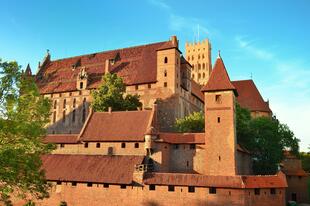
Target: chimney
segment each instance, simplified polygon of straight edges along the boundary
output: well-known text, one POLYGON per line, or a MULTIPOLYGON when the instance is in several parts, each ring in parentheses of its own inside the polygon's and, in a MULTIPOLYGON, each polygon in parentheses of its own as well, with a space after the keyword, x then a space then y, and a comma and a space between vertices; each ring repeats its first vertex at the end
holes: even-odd
POLYGON ((171 39, 170 39, 173 45, 178 48, 178 41, 177 36, 173 35, 175 36, 171 36, 171 39))
POLYGON ((110 67, 110 63, 109 59, 106 59, 105 62, 105 74, 109 73, 110 67))

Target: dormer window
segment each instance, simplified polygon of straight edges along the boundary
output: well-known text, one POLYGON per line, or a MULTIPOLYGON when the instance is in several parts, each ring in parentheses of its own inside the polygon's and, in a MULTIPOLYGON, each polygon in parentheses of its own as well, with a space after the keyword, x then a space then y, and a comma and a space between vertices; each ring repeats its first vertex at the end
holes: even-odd
POLYGON ((165 56, 164 61, 165 64, 168 63, 168 57, 166 57, 165 56))

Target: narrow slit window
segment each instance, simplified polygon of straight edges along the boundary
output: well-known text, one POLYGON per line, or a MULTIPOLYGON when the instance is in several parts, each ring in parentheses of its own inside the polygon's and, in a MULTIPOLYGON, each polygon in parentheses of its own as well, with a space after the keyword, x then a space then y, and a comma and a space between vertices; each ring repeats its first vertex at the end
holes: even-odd
POLYGON ((54 111, 53 114, 53 123, 57 122, 56 121, 56 111, 54 111))
POLYGON ((54 103, 54 109, 56 109, 57 105, 57 100, 55 100, 54 103))
POLYGON ((167 87, 167 82, 164 82, 164 87, 167 87))
POLYGON ((168 63, 168 57, 166 57, 165 56, 164 61, 165 64, 168 63))
POLYGON ((218 123, 222 122, 221 121, 220 117, 218 117, 217 120, 218 123))
POLYGON ((76 112, 77 111, 73 110, 72 115, 72 121, 74 124, 76 116, 76 112))
POLYGON ((80 81, 80 89, 83 89, 83 85, 84 86, 82 81, 81 83, 80 81))
POLYGON ((65 110, 66 106, 66 99, 64 99, 63 103, 63 107, 65 110))

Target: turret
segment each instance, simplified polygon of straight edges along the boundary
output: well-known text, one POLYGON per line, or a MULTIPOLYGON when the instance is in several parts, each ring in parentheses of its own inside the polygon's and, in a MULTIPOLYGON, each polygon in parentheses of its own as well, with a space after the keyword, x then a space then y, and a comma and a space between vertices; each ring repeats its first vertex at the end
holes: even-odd
POLYGON ((236 135, 235 112, 235 97, 237 93, 235 88, 231 82, 222 59, 219 54, 209 80, 207 84, 202 88, 202 92, 204 92, 205 104, 205 133, 206 165, 206 169, 205 171, 206 175, 215 175, 232 176, 237 174, 236 153, 236 135))

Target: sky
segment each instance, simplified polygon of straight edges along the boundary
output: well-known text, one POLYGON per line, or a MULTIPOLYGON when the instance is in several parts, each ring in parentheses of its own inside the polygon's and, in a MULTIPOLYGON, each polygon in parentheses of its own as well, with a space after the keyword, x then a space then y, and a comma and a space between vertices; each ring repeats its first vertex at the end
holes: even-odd
POLYGON ((185 43, 202 40, 208 38, 212 45, 212 60, 214 64, 219 49, 231 80, 253 79, 265 100, 269 100, 271 108, 279 120, 289 126, 300 140, 301 151, 309 151, 310 141, 310 8, 310 0, 252 0, 212 0, 185 1, 159 0, 104 1, 86 0, 30 0, 26 1, 10 0, 0 0, 0 58, 5 61, 16 60, 24 69, 29 62, 33 72, 37 70, 38 62, 42 60, 49 48, 52 60, 62 58, 108 50, 167 40, 173 35, 177 35, 181 51, 185 52, 185 43))

